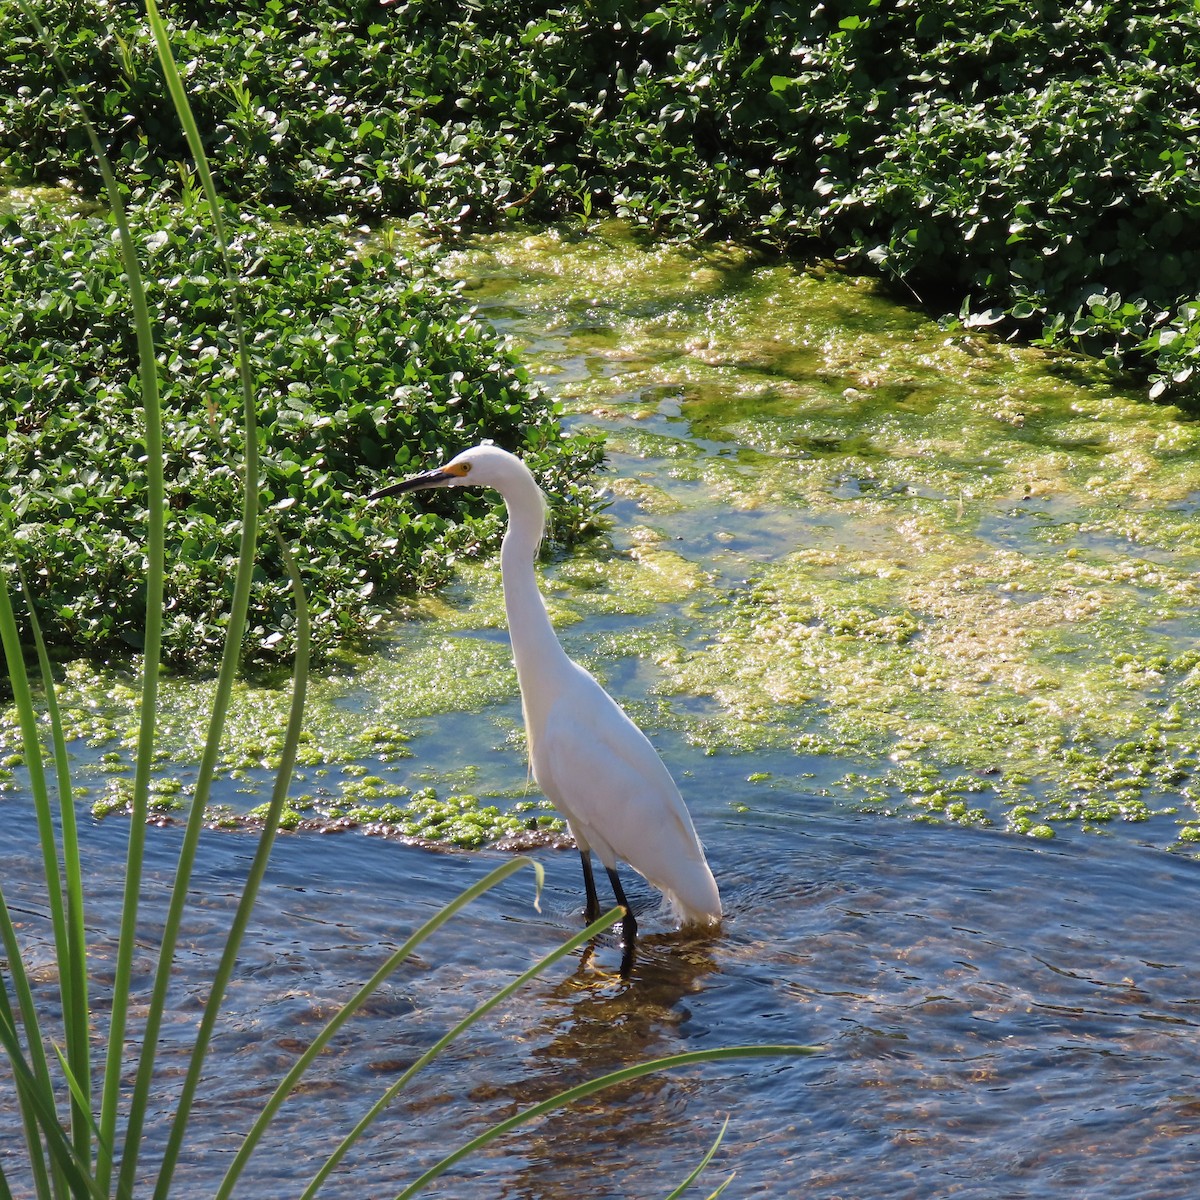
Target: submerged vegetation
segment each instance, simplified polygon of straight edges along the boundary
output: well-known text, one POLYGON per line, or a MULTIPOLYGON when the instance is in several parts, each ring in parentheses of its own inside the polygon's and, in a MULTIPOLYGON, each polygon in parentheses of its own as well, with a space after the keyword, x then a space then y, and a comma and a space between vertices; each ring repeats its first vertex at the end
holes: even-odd
MULTIPOLYGON (((1186 847, 1200 839, 1200 731, 1196 629, 1200 429, 1177 410, 1143 403, 1096 364, 1007 346, 969 331, 948 332, 888 302, 869 279, 753 261, 736 248, 646 250, 608 228, 579 246, 554 237, 483 239, 445 269, 492 282, 479 289, 506 311, 525 311, 534 370, 555 381, 568 410, 605 428, 616 468, 618 539, 635 565, 650 547, 682 558, 672 608, 636 629, 581 636, 600 671, 633 656, 652 665, 652 720, 710 754, 745 754, 753 787, 823 792, 861 805, 1048 836, 1062 823, 1094 828, 1135 821, 1146 839, 1186 847)), ((603 620, 605 585, 636 598, 640 585, 615 574, 574 594, 576 606, 603 620)))

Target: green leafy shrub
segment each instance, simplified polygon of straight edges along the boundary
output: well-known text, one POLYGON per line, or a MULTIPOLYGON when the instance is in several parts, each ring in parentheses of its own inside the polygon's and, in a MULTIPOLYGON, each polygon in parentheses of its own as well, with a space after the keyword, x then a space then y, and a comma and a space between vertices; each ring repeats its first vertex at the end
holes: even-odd
MULTIPOLYGON (((319 650, 368 629, 386 598, 444 579, 453 557, 493 546, 502 524, 493 501, 482 495, 455 497, 455 504, 367 505, 370 488, 488 437, 524 455, 557 499, 559 532, 575 538, 594 529, 595 499, 579 482, 600 459, 595 441, 562 437, 555 409, 492 330, 467 309, 455 291, 418 263, 352 248, 342 228, 299 229, 229 211, 235 254, 246 264, 241 285, 259 407, 265 509, 300 561, 319 650)), ((18 521, 16 535, 44 628, 52 640, 96 651, 138 643, 144 616, 145 451, 130 415, 137 410, 134 339, 122 287, 122 265, 106 219, 27 215, 0 217, 0 322, 7 349, 0 369, 1 480, 18 521)), ((166 452, 168 574, 163 656, 174 664, 205 665, 219 653, 237 549, 242 427, 230 290, 201 208, 152 200, 133 210, 156 321, 166 452)), ((294 631, 287 579, 273 538, 261 542, 244 657, 266 663, 290 656, 294 631)))
MULTIPOLYGON (((440 229, 496 220, 514 211, 540 221, 608 207, 664 236, 736 235, 792 252, 817 247, 857 268, 883 270, 929 307, 1105 354, 1115 363, 1151 366, 1156 393, 1195 391, 1200 234, 1200 66, 1200 10, 1185 0, 1078 0, 1054 6, 999 0, 967 6, 940 0, 836 0, 816 6, 764 0, 666 0, 650 7, 600 0, 548 9, 529 0, 412 0, 384 9, 374 0, 319 0, 299 10, 281 2, 178 1, 167 7, 208 152, 231 195, 300 212, 419 213, 440 229), (1104 314, 1095 322, 1093 297, 1103 295, 1104 314)), ((172 177, 184 151, 179 133, 162 117, 161 82, 144 26, 123 5, 50 0, 46 15, 74 77, 96 104, 109 146, 145 182, 172 177)), ((0 172, 49 182, 65 175, 93 186, 84 137, 49 65, 16 25, 9 25, 0 62, 0 172)))

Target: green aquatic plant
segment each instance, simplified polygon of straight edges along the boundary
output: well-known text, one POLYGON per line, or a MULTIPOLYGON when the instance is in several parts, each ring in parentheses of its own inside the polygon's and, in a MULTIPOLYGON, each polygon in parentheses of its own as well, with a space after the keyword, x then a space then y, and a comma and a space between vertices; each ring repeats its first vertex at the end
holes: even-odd
MULTIPOLYGON (((158 377, 150 316, 127 212, 102 148, 84 117, 108 183, 109 202, 124 256, 143 370, 140 415, 147 456, 145 653, 134 785, 112 1008, 95 1046, 89 988, 93 966, 85 933, 86 869, 75 826, 74 797, 52 665, 20 566, 21 550, 7 505, 3 511, 3 552, 15 569, 0 575, 0 630, 38 825, 54 939, 60 1024, 40 1007, 16 925, 0 888, 0 934, 5 954, 0 982, 0 1048, 11 1071, 32 1188, 38 1199, 132 1197, 136 1186, 150 1186, 159 1200, 177 1192, 176 1175, 205 1061, 277 832, 287 811, 288 788, 301 740, 310 646, 310 614, 300 574, 284 540, 276 543, 292 589, 295 647, 292 689, 273 793, 192 1044, 169 1123, 163 1157, 155 1169, 143 1164, 141 1154, 170 979, 222 732, 241 655, 259 525, 256 395, 242 331, 236 339, 244 402, 240 469, 243 507, 233 599, 199 775, 191 797, 165 919, 156 936, 146 931, 140 891, 159 709, 158 681, 165 522, 158 377), (45 696, 55 790, 43 769, 42 718, 35 704, 9 578, 17 579, 45 696), (138 1023, 130 1011, 130 979, 134 948, 150 944, 156 951, 150 997, 138 1023)), ((467 903, 529 863, 515 858, 499 866, 432 917, 384 962, 299 1057, 253 1123, 216 1193, 229 1196, 262 1135, 323 1048, 411 953, 467 903)), ((805 1046, 724 1047, 647 1062, 573 1088, 496 1126, 415 1180, 402 1194, 413 1195, 463 1155, 544 1112, 641 1074, 726 1058, 809 1053, 805 1046)), ((623 917, 616 908, 587 926, 483 1003, 415 1062, 336 1148, 304 1193, 315 1195, 324 1179, 408 1080, 463 1032, 530 979, 623 917)), ((146 4, 161 69, 199 171, 222 256, 231 298, 238 301, 238 277, 204 150, 155 0, 146 4)), ((21 9, 52 55, 55 49, 29 4, 21 9)), ((0 1196, 12 1196, 10 1174, 0 1165, 0 1196)))
MULTIPOLYGON (((386 8, 324 0, 299 8, 274 0, 254 5, 175 0, 177 47, 189 62, 208 149, 242 202, 285 205, 297 213, 411 216, 448 235, 513 217, 591 223, 613 213, 672 239, 735 234, 787 252, 820 250, 893 280, 905 297, 975 328, 989 327, 1151 368, 1154 392, 1195 397, 1200 340, 1196 42, 1200 18, 1191 0, 1068 0, 1049 14, 1012 0, 965 7, 940 0, 844 0, 820 6, 668 0, 633 7, 618 0, 575 0, 552 8, 527 0, 458 6, 435 0, 412 0, 386 8)), ((104 137, 146 187, 174 178, 185 147, 156 104, 157 74, 146 23, 106 2, 86 7, 47 0, 43 7, 76 77, 99 96, 104 137)), ((0 34, 0 123, 7 131, 0 166, 21 179, 54 182, 66 176, 95 191, 94 173, 65 95, 42 56, 17 31, 0 34)))
MULTIPOLYGON (((391 598, 444 580, 449 556, 468 557, 494 546, 498 526, 489 504, 475 503, 453 521, 435 508, 382 521, 366 506, 364 476, 404 468, 409 459, 488 436, 525 454, 559 497, 555 533, 564 544, 595 532, 597 505, 586 478, 601 454, 595 439, 561 436, 554 403, 538 388, 497 336, 425 262, 373 252, 353 242, 340 225, 304 229, 225 206, 220 218, 248 269, 236 286, 245 315, 246 371, 263 398, 256 426, 263 498, 284 537, 305 547, 301 570, 314 615, 314 647, 318 655, 369 632, 391 598), (442 553, 429 551, 434 533, 442 538, 442 553)), ((0 476, 9 494, 34 600, 48 641, 100 654, 140 647, 145 598, 138 583, 148 448, 119 418, 136 398, 127 382, 137 351, 123 312, 123 262, 104 218, 45 210, 0 216, 0 257, 13 268, 0 273, 0 315, 10 329, 0 373, 0 426, 5 430, 0 476)), ((166 581, 162 655, 173 666, 208 667, 220 657, 230 565, 236 560, 238 479, 227 463, 242 448, 237 354, 240 321, 201 199, 178 203, 160 193, 128 206, 147 280, 147 302, 166 384, 163 390, 165 545, 175 565, 166 581)), ((258 554, 242 658, 265 667, 288 662, 295 637, 285 570, 273 543, 258 554)))

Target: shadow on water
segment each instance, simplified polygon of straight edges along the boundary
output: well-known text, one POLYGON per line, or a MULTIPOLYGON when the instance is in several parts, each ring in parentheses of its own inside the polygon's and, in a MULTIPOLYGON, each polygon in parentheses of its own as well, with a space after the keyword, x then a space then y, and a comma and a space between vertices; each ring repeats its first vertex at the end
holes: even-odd
MULTIPOLYGON (((819 1057, 775 1063, 727 1063, 638 1081, 513 1135, 445 1181, 437 1196, 572 1197, 666 1194, 699 1156, 727 1112, 733 1115, 720 1169, 737 1171, 739 1195, 831 1197, 862 1193, 883 1197, 966 1196, 1187 1197, 1200 1140, 1200 997, 1191 968, 1200 865, 1117 841, 1061 838, 1052 848, 994 832, 942 829, 831 810, 824 801, 797 795, 731 814, 724 801, 742 786, 725 758, 693 787, 692 804, 726 897, 728 916, 716 936, 674 935, 656 920, 649 888, 630 888, 646 932, 631 978, 619 978, 616 941, 604 939, 516 997, 418 1079, 328 1188, 330 1196, 384 1196, 468 1136, 565 1086, 652 1055, 737 1042, 798 1041, 823 1045, 819 1057)), ((265 1095, 330 1013, 412 928, 487 866, 475 855, 439 855, 352 835, 281 840, 219 1031, 183 1185, 193 1195, 210 1190, 265 1095)), ((336 1138, 391 1080, 451 1024, 580 923, 577 856, 545 851, 548 889, 536 912, 530 876, 518 876, 475 904, 402 969, 330 1050, 302 1093, 289 1102, 245 1185, 248 1194, 280 1194, 305 1182, 336 1138)), ((192 1028, 251 847, 245 836, 205 837, 162 1051, 170 1079, 192 1028)), ((115 933, 121 863, 120 826, 109 821, 86 832, 95 886, 89 926, 101 951, 115 933)), ((35 963, 44 958, 50 930, 43 900, 5 878, 35 963)), ((161 900, 178 833, 152 838, 148 900, 161 900)), ((18 880, 36 848, 18 829, 7 871, 18 880)), ((0 1162, 14 1174, 11 1113, 0 1118, 0 1162)), ((160 1119, 170 1110, 170 1084, 158 1099, 160 1119)))

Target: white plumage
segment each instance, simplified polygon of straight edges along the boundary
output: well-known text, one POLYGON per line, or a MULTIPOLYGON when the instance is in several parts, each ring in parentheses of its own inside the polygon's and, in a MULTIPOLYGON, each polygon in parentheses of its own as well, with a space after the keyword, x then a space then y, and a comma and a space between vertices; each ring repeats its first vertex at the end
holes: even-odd
POLYGON ((460 453, 446 465, 375 493, 379 496, 423 488, 449 486, 489 486, 501 493, 510 516, 501 554, 505 606, 522 699, 533 776, 539 787, 566 819, 579 848, 584 870, 589 918, 599 914, 590 857, 593 851, 607 869, 617 899, 628 911, 622 930, 630 947, 637 927, 616 873, 618 859, 627 863, 664 894, 679 921, 714 925, 722 914, 719 891, 683 800, 669 772, 648 739, 590 673, 569 658, 556 638, 535 578, 534 560, 545 527, 545 500, 531 473, 517 457, 495 446, 481 445, 460 453))

